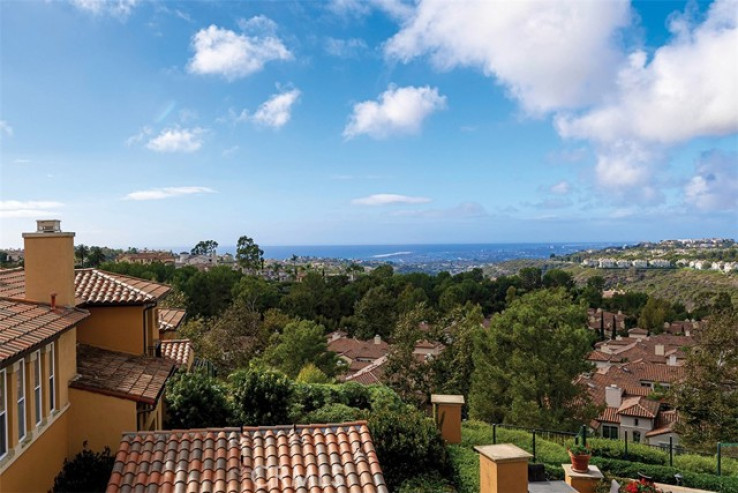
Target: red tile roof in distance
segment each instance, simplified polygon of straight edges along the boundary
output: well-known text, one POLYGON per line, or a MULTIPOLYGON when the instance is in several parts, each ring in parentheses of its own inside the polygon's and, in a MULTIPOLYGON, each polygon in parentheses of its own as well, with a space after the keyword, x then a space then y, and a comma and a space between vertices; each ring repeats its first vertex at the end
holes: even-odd
POLYGON ((69 383, 71 387, 119 397, 149 404, 154 404, 160 396, 168 379, 174 368, 174 364, 170 359, 145 356, 138 356, 106 350, 78 343, 77 350, 78 377, 69 383))
POLYGON ((185 309, 169 308, 160 308, 158 310, 158 323, 160 331, 175 331, 182 322, 186 314, 185 309))
POLYGON ((157 300, 165 295, 171 290, 170 286, 146 280, 108 272, 96 269, 76 269, 75 274, 75 285, 76 297, 86 305, 112 305, 139 304, 157 300))
POLYGON ((25 273, 23 268, 16 268, 12 269, 0 269, 0 296, 10 298, 23 298, 25 295, 25 273))
POLYGON ((175 340, 164 340, 160 341, 161 347, 161 353, 163 357, 174 361, 178 365, 187 365, 193 350, 192 345, 189 339, 179 339, 175 340))
POLYGON ((83 310, 57 307, 53 309, 49 305, 5 298, 0 300, 0 366, 23 354, 47 343, 88 316, 89 312, 83 310))
POLYGON ((256 427, 133 433, 123 435, 107 489, 108 493, 135 491, 192 491, 254 493, 388 493, 366 421, 339 424, 256 427))

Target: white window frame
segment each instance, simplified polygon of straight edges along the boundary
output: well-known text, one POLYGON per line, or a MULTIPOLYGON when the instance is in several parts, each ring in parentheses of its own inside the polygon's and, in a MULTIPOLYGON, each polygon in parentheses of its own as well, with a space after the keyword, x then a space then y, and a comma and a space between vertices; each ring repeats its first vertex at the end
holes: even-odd
POLYGON ((42 391, 41 384, 42 376, 41 353, 39 349, 36 353, 35 361, 33 361, 33 376, 34 380, 33 385, 35 424, 38 428, 43 420, 42 391))
POLYGON ((0 424, 2 427, 3 433, 0 437, 0 450, 5 450, 0 455, 0 459, 4 458, 8 452, 9 441, 8 432, 8 422, 7 399, 7 391, 8 387, 7 385, 6 370, 2 369, 0 372, 0 384, 2 387, 2 392, 0 404, 2 404, 0 411, 0 424))
POLYGON ((16 392, 16 406, 18 430, 18 441, 20 442, 26 438, 27 434, 26 425, 27 425, 26 408, 26 392, 25 385, 26 381, 25 368, 25 360, 19 360, 19 367, 16 378, 17 387, 16 392))
POLYGON ((52 412, 56 410, 56 400, 55 377, 55 342, 51 342, 50 347, 49 378, 48 377, 49 387, 49 412, 52 412))

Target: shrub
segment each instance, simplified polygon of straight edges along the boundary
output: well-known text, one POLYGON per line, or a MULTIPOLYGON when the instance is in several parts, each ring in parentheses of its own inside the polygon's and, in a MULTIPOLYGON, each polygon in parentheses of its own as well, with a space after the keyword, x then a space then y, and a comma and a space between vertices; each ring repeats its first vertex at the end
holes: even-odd
POLYGON ((75 456, 71 461, 65 459, 62 471, 55 477, 53 491, 57 493, 104 492, 113 469, 114 461, 110 449, 106 447, 102 452, 96 453, 86 449, 75 456))
POLYGON ((190 373, 178 373, 167 381, 165 397, 167 413, 167 427, 177 429, 202 428, 208 427, 225 426, 231 414, 231 410, 227 398, 227 390, 223 384, 203 372, 194 372, 190 373))
POLYGON ((408 406, 401 413, 387 408, 372 412, 368 423, 379 461, 382 467, 389 490, 394 491, 405 481, 421 474, 436 473, 447 476, 450 471, 445 445, 432 419, 426 417, 414 408, 408 406))
POLYGON ((329 404, 321 408, 303 416, 298 421, 305 423, 317 424, 336 423, 354 421, 367 418, 368 413, 364 410, 359 409, 338 403, 339 404, 329 404))
POLYGON ((410 479, 403 482, 397 490, 397 493, 454 493, 457 491, 452 485, 447 478, 444 478, 436 473, 432 473, 428 474, 423 474, 410 479))
POLYGON ((458 493, 475 493, 479 492, 479 458, 477 453, 471 449, 463 446, 455 445, 449 445, 447 449, 450 459, 453 471, 454 482, 457 487, 458 493))
MULTIPOLYGON (((668 462, 668 454, 658 449, 644 445, 629 443, 628 450, 627 459, 631 461, 640 462, 645 464, 666 465, 668 462)), ((606 439, 588 439, 587 444, 592 450, 593 455, 599 457, 617 459, 625 459, 625 445, 623 441, 606 439)))
POLYGON ((289 411, 294 391, 293 382, 281 372, 252 365, 248 370, 239 370, 228 377, 231 386, 233 399, 233 419, 236 425, 264 426, 286 424, 290 422, 289 411))

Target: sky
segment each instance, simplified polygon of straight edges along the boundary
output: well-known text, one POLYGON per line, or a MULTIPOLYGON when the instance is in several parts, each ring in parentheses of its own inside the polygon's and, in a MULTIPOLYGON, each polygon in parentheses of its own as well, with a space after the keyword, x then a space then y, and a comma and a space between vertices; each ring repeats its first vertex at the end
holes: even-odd
POLYGON ((738 0, 692 1, 534 1, 362 0, 287 1, 3 0, 0 4, 0 247, 21 247, 21 232, 35 230, 35 218, 61 218, 63 230, 77 232, 77 243, 118 247, 174 247, 209 239, 231 246, 244 234, 265 245, 639 241, 694 237, 738 237, 738 0))

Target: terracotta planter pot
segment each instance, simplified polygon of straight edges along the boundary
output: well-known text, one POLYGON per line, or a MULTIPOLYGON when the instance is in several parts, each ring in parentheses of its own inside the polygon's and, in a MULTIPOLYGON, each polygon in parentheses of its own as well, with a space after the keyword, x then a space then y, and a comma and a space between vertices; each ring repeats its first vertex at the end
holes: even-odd
POLYGON ((584 473, 588 472, 589 468, 589 463, 591 456, 590 454, 584 455, 575 455, 570 452, 569 453, 571 459, 572 469, 575 472, 584 473))

